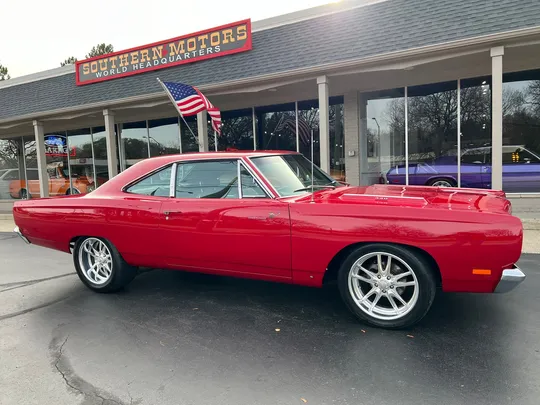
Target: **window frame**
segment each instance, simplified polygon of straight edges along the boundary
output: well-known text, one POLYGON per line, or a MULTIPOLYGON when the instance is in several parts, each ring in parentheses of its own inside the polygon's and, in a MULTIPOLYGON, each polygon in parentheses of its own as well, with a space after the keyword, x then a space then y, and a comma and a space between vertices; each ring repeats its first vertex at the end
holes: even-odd
MULTIPOLYGON (((242 179, 241 174, 243 168, 250 174, 257 184, 265 194, 267 198, 274 199, 275 198, 268 188, 255 172, 241 158, 213 158, 201 159, 179 160, 172 162, 170 162, 157 168, 146 174, 135 179, 122 187, 121 191, 129 195, 169 199, 184 199, 181 197, 176 197, 176 183, 178 166, 183 164, 198 163, 202 163, 216 161, 236 161, 236 167, 238 194, 239 197, 235 198, 229 198, 226 200, 255 199, 261 199, 264 197, 250 196, 244 196, 242 190, 242 179), (159 196, 151 196, 142 194, 133 193, 126 191, 131 187, 163 170, 165 170, 170 167, 171 169, 171 173, 169 185, 169 194, 167 197, 159 196)), ((192 200, 217 200, 210 198, 198 198, 196 199, 189 199, 192 200)))

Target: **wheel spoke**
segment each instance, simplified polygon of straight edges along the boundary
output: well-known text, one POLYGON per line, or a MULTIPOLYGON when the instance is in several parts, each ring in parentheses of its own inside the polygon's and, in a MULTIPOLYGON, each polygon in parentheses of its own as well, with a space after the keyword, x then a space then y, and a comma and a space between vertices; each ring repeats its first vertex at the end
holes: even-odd
POLYGON ((397 289, 397 287, 402 287, 415 286, 416 284, 416 282, 414 281, 408 281, 406 282, 398 282, 394 283, 394 285, 397 289))
POLYGON ((383 294, 381 292, 377 292, 375 297, 369 308, 369 312, 372 313, 374 308, 375 308, 378 302, 383 294))
POLYGON ((393 309, 397 312, 399 311, 399 309, 393 297, 393 295, 391 291, 387 296, 388 299, 393 309))
POLYGON ((407 276, 411 276, 412 274, 412 272, 410 271, 406 271, 408 272, 401 273, 395 276, 395 280, 398 280, 402 278, 407 276))
POLYGON ((371 278, 366 278, 359 275, 353 275, 352 277, 363 282, 373 284, 374 282, 375 281, 371 278))
POLYGON ((385 275, 389 275, 390 273, 392 262, 392 260, 391 256, 388 256, 386 266, 384 272, 385 275))
POLYGON ((378 255, 377 256, 377 262, 378 272, 379 274, 383 274, 384 273, 384 269, 382 263, 382 255, 380 254, 378 255))

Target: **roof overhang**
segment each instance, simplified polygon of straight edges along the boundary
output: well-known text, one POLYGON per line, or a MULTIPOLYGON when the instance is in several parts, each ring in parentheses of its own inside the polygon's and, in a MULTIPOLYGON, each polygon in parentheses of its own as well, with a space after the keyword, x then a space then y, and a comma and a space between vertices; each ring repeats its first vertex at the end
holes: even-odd
MULTIPOLYGON (((291 70, 236 80, 199 86, 200 90, 209 96, 244 93, 252 93, 316 78, 321 75, 336 76, 354 73, 369 72, 387 70, 402 70, 439 60, 474 54, 488 51, 492 47, 496 46, 515 47, 540 44, 540 26, 510 31, 415 48, 367 57, 291 70)), ((154 105, 167 102, 167 97, 162 91, 138 96, 117 99, 24 115, 19 117, 0 120, 0 127, 4 129, 26 123, 30 120, 50 119, 60 115, 65 116, 93 110, 140 107, 141 104, 154 105)))

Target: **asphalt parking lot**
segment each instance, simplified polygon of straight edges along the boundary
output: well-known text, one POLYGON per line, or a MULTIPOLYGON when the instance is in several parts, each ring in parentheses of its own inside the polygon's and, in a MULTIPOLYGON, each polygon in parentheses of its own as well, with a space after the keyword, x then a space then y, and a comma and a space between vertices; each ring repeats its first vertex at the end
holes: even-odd
POLYGON ((95 294, 85 288, 74 273, 70 255, 26 245, 10 234, 0 234, 0 405, 56 404, 156 404, 193 405, 316 404, 537 404, 540 396, 540 255, 523 255, 520 265, 527 274, 527 280, 508 295, 439 294, 431 311, 421 325, 406 331, 387 331, 368 327, 357 322, 347 311, 334 288, 318 289, 167 271, 153 271, 141 274, 124 292, 114 295, 95 294))

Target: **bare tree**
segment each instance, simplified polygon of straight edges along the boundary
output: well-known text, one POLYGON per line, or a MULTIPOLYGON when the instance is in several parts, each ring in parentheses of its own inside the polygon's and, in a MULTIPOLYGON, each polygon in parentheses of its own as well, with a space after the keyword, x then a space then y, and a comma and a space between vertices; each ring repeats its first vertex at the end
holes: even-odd
POLYGON ((77 58, 73 56, 71 56, 67 58, 67 59, 60 63, 61 66, 64 66, 74 64, 76 61, 77 63, 77 58))
POLYGON ((6 80, 10 79, 10 75, 8 73, 8 68, 0 64, 0 81, 6 80))
POLYGON ((114 48, 112 44, 108 44, 102 43, 93 47, 90 51, 85 57, 86 58, 91 58, 97 56, 108 54, 114 52, 114 48))

